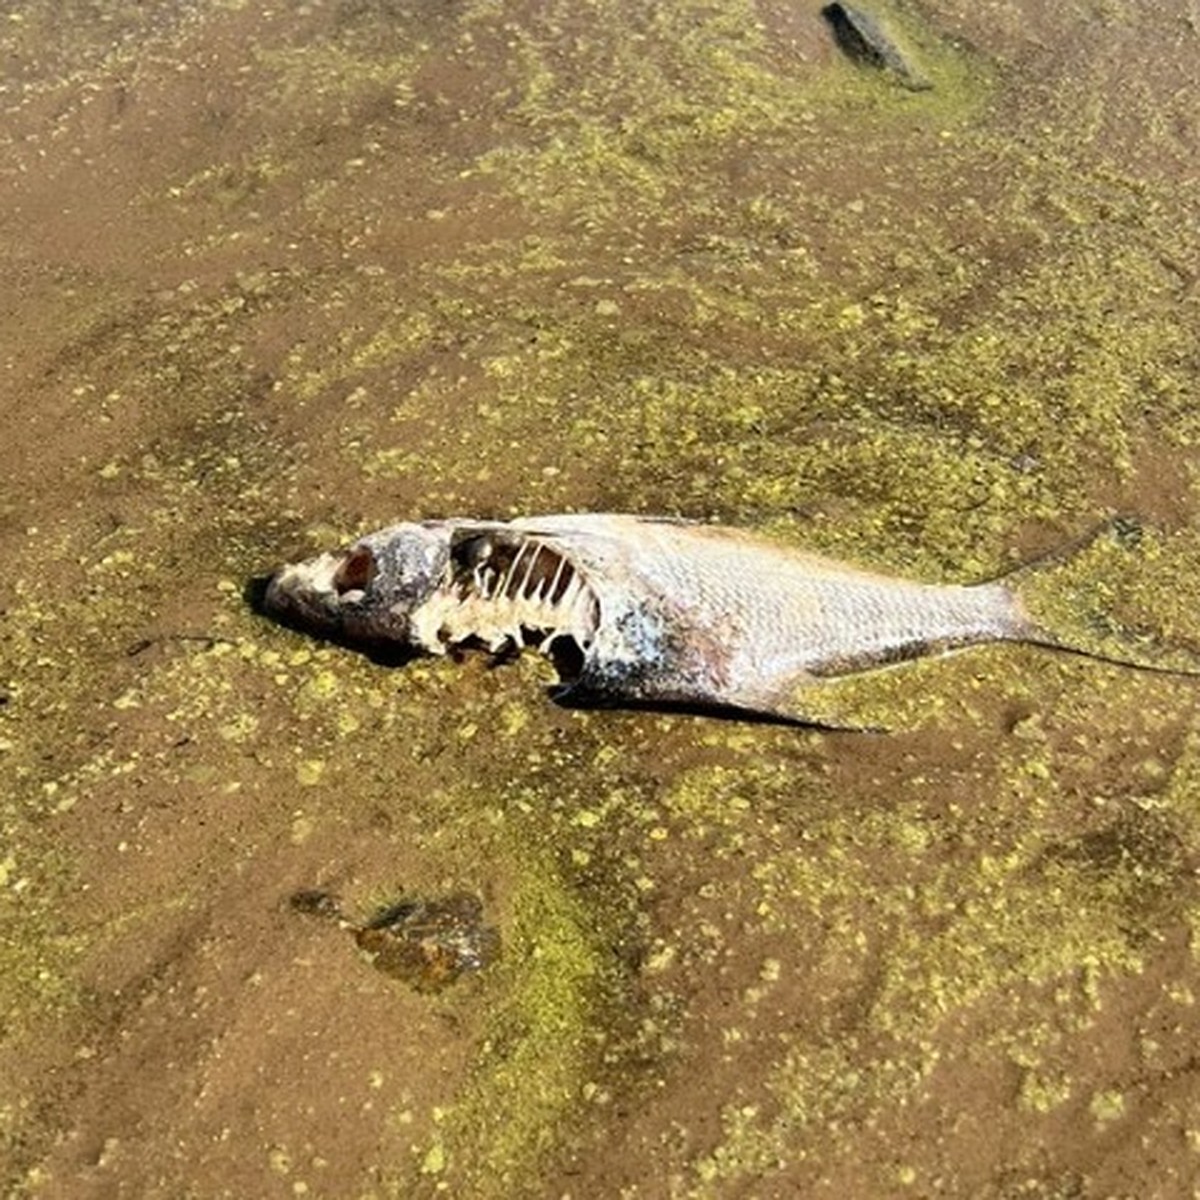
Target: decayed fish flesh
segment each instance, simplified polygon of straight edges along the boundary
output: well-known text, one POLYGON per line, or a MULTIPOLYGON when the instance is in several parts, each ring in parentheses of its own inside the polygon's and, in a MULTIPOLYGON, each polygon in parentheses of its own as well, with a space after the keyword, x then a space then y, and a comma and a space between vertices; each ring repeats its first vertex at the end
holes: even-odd
POLYGON ((780 545, 731 528, 628 515, 580 514, 536 517, 504 522, 463 519, 399 524, 364 537, 347 549, 281 568, 267 584, 261 607, 271 616, 312 633, 366 649, 440 655, 457 646, 480 646, 496 654, 534 646, 555 663, 561 683, 555 697, 567 703, 730 709, 799 721, 812 719, 811 689, 825 679, 984 642, 1023 641, 1072 649, 1031 619, 1010 579, 971 585, 937 585, 889 577, 780 545))

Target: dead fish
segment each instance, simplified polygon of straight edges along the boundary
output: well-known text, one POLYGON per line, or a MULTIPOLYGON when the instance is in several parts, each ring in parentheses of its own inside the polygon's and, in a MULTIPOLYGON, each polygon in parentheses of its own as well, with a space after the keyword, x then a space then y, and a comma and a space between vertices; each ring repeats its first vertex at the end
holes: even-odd
POLYGON ((891 577, 772 542, 737 529, 667 519, 612 514, 536 516, 507 522, 464 519, 404 523, 367 535, 347 549, 281 568, 267 583, 260 605, 269 616, 303 630, 369 651, 406 655, 441 655, 459 646, 477 646, 498 655, 534 647, 553 662, 560 679, 554 698, 567 704, 722 710, 828 726, 814 715, 811 692, 821 681, 963 647, 1001 641, 1034 643, 1155 670, 1165 669, 1134 652, 1118 659, 1071 644, 1040 625, 1026 610, 1018 586, 1038 566, 1026 567, 1002 579, 970 585, 933 584, 891 577))
POLYGON ((857 62, 892 73, 900 83, 911 90, 930 90, 933 85, 917 72, 885 32, 878 20, 868 12, 853 6, 841 3, 831 3, 822 8, 821 12, 831 27, 838 44, 846 54, 857 62))

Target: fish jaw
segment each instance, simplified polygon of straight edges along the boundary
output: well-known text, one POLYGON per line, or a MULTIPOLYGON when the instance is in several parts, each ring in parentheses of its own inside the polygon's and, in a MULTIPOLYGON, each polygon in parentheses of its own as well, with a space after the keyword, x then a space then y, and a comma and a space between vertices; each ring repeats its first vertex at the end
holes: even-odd
POLYGON ((340 551, 323 553, 309 560, 283 566, 269 579, 262 602, 263 611, 274 619, 316 635, 352 645, 423 649, 413 645, 413 615, 439 589, 448 561, 449 537, 446 528, 432 524, 404 524, 370 535, 340 551))
POLYGON ((326 552, 310 560, 284 565, 272 575, 268 582, 262 604, 264 612, 283 623, 314 633, 330 635, 339 631, 343 625, 346 606, 335 584, 335 579, 349 552, 326 552))

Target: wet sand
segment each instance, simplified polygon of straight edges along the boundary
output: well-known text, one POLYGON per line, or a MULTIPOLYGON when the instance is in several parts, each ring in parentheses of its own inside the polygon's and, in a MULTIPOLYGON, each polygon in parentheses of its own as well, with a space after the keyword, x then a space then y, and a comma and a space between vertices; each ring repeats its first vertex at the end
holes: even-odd
POLYGON ((395 671, 266 623, 246 603, 247 582, 277 564, 402 517, 625 508, 742 523, 820 551, 926 579, 983 579, 1080 533, 1114 510, 1136 514, 1145 528, 1130 562, 1090 557, 1053 600, 1058 619, 1097 629, 1100 612, 1194 650, 1200 645, 1197 447, 1200 442, 1200 17, 1191 3, 929 3, 874 8, 932 88, 919 93, 844 60, 816 3, 320 3, 26 3, 3 14, 0 140, 0 553, 0 1176, 6 1194, 54 1197, 1189 1197, 1199 1177, 1200 750, 1196 685, 1025 648, 979 650, 856 680, 847 697, 891 735, 832 734, 669 715, 564 711, 548 701, 539 664, 420 663, 395 671), (332 890, 360 914, 416 897, 471 894, 502 944, 497 960, 434 993, 377 970, 344 929, 294 912, 290 896, 332 890))

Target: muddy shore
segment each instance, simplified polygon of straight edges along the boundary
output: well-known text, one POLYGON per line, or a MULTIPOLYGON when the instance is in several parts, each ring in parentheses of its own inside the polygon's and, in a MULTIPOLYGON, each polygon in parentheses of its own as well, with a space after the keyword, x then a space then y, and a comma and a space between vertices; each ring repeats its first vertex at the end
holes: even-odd
POLYGON ((0 555, 0 1192, 17 1197, 796 1197, 1192 1197, 1199 1176, 1200 686, 1022 647, 984 649, 862 678, 849 699, 891 735, 834 734, 680 716, 567 711, 548 702, 542 665, 434 662, 393 670, 268 624, 245 603, 247 581, 278 564, 403 517, 629 509, 740 523, 822 552, 931 581, 988 578, 1123 511, 1142 523, 1130 563, 1091 557, 1052 602, 1064 622, 1101 609, 1184 648, 1200 648, 1200 13, 1188 0, 878 4, 872 8, 930 87, 919 91, 845 59, 816 3, 316 0, 300 5, 15 1, 0 18, 0 555), (500 940, 495 960, 433 993, 377 970, 343 928, 297 914, 288 898, 324 888, 361 914, 416 896, 471 895, 500 940))

